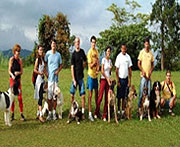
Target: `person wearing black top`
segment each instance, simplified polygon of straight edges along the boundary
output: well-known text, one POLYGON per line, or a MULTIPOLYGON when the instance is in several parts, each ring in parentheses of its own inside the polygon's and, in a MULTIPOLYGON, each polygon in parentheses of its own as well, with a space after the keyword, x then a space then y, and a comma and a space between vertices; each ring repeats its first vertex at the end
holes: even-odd
MULTIPOLYGON (((19 104, 21 116, 21 120, 24 121, 26 120, 23 114, 23 105, 22 98, 21 81, 21 76, 23 72, 23 70, 22 59, 19 57, 20 55, 21 46, 17 44, 15 44, 13 48, 13 54, 14 54, 9 60, 9 66, 8 70, 10 77, 9 81, 10 83, 10 87, 16 87, 15 93, 13 94, 18 95, 19 104)), ((13 101, 11 108, 12 116, 11 115, 11 120, 14 120, 14 111, 15 105, 13 101)))
POLYGON ((84 50, 80 48, 80 39, 81 38, 77 37, 75 39, 75 50, 72 55, 71 62, 71 68, 72 78, 72 82, 70 90, 71 96, 71 104, 74 100, 74 96, 78 85, 79 87, 79 93, 82 98, 82 119, 85 119, 84 113, 85 109, 85 86, 83 78, 84 78, 84 74, 83 71, 86 65, 87 60, 84 50))

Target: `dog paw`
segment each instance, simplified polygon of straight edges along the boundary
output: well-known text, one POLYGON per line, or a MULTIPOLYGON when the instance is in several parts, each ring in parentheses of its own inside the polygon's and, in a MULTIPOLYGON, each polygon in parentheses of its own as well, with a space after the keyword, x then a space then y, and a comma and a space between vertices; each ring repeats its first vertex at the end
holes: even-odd
POLYGON ((10 123, 6 124, 10 127, 13 125, 10 123))
POLYGON ((80 123, 81 122, 77 122, 78 126, 80 123))
POLYGON ((120 122, 116 121, 116 125, 117 124, 120 122))
POLYGON ((62 119, 62 116, 60 115, 57 117, 60 119, 62 119))
POLYGON ((67 123, 68 124, 71 122, 68 120, 67 123))
POLYGON ((151 119, 147 119, 150 121, 151 123, 151 119))
POLYGON ((158 114, 157 117, 158 119, 162 119, 161 118, 158 114))
POLYGON ((155 119, 156 119, 156 117, 152 117, 155 119))
POLYGON ((143 117, 141 116, 140 116, 140 120, 141 122, 143 117))

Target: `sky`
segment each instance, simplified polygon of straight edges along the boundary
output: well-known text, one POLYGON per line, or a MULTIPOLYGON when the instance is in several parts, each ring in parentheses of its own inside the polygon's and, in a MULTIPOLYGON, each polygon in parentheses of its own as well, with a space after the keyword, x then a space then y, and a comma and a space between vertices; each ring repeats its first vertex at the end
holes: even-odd
MULTIPOLYGON (((66 15, 70 23, 71 35, 79 36, 81 40, 81 47, 86 51, 90 48, 90 44, 89 40, 92 35, 99 37, 99 32, 103 31, 111 26, 112 22, 113 14, 105 9, 109 7, 113 3, 120 7, 125 7, 125 0, 0 0, 0 50, 4 50, 12 48, 14 44, 18 43, 24 49, 32 50, 34 45, 34 41, 38 41, 38 26, 39 20, 44 14, 54 16, 59 12, 61 12, 66 15)), ((143 13, 150 13, 152 8, 152 4, 156 1, 154 0, 136 0, 142 7, 136 11, 143 13)))

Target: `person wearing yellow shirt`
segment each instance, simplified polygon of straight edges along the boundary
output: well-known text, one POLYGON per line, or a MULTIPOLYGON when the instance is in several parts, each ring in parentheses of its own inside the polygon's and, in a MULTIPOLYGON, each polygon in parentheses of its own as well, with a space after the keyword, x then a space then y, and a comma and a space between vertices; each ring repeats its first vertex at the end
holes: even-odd
POLYGON ((89 115, 89 119, 90 121, 94 121, 94 118, 92 117, 91 104, 93 89, 95 90, 95 103, 97 103, 98 95, 98 82, 97 78, 99 71, 99 55, 97 49, 95 48, 96 46, 96 37, 94 36, 92 36, 90 40, 91 42, 91 48, 88 52, 87 58, 88 62, 88 75, 87 84, 87 88, 89 92, 88 103, 89 115))
POLYGON ((169 108, 169 111, 170 115, 174 116, 176 114, 172 113, 174 112, 172 111, 176 104, 176 91, 174 83, 171 80, 171 72, 168 70, 166 73, 166 80, 161 82, 162 90, 162 96, 160 106, 161 104, 161 108, 169 108))
POLYGON ((150 51, 150 47, 149 38, 146 38, 144 44, 145 48, 140 51, 138 58, 138 66, 141 72, 141 77, 140 86, 139 97, 138 108, 142 107, 141 106, 141 102, 142 98, 143 88, 146 87, 148 88, 148 94, 150 97, 151 83, 151 75, 154 68, 154 57, 151 50, 150 51))

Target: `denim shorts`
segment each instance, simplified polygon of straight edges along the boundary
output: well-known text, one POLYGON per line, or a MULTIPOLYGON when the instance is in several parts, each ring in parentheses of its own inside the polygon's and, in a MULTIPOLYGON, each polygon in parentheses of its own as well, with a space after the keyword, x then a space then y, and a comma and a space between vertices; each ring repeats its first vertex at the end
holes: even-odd
POLYGON ((89 76, 88 75, 87 84, 87 89, 91 91, 94 89, 98 89, 98 82, 97 78, 94 79, 89 76))
POLYGON ((172 98, 168 99, 170 100, 165 100, 164 108, 169 109, 170 108, 170 104, 172 100, 172 98))
POLYGON ((77 82, 77 86, 75 88, 73 81, 72 82, 70 90, 70 93, 73 95, 75 95, 75 93, 78 85, 79 87, 79 92, 80 96, 85 95, 85 87, 84 80, 83 79, 75 81, 77 82))

